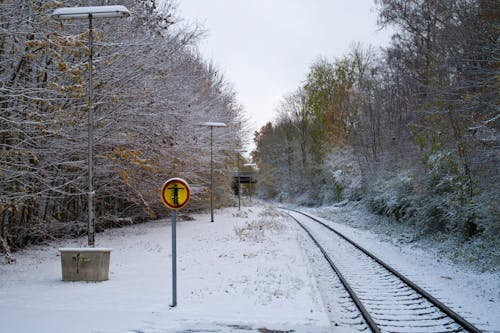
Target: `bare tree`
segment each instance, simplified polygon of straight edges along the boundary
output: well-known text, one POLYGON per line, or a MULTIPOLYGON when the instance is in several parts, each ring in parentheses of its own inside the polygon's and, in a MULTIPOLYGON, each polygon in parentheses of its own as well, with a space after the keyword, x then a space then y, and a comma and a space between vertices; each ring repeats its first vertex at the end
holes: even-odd
MULTIPOLYGON (((163 1, 163 8, 157 8, 155 1, 129 1, 124 3, 134 15, 118 22, 96 21, 94 33, 95 44, 94 81, 95 103, 95 175, 97 227, 142 220, 167 214, 158 199, 158 188, 169 176, 184 176, 197 190, 188 209, 197 210, 206 206, 208 134, 198 123, 216 119, 230 126, 216 138, 217 145, 224 148, 241 146, 241 106, 237 103, 234 91, 213 65, 206 62, 196 53, 196 42, 203 33, 199 28, 178 25, 173 2, 163 1)), ((0 233, 4 252, 53 237, 71 234, 77 235, 85 230, 86 207, 87 85, 88 62, 87 27, 79 21, 60 23, 50 20, 49 15, 60 3, 48 1, 5 1, 0 4, 2 33, 0 38, 0 152, 0 233)), ((216 154, 216 164, 222 187, 218 191, 220 202, 226 202, 229 180, 226 155, 216 154)), ((77 1, 68 1, 65 6, 78 5, 77 1)))

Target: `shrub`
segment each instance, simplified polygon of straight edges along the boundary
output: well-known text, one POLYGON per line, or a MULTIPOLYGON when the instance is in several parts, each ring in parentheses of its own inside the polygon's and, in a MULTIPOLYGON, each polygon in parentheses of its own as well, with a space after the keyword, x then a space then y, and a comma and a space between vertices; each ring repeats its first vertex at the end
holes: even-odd
POLYGON ((377 214, 387 216, 393 218, 398 222, 402 222, 408 219, 415 214, 415 197, 413 193, 413 184, 414 178, 409 171, 405 171, 389 179, 385 179, 376 183, 372 191, 372 193, 368 201, 369 206, 372 211, 377 214))

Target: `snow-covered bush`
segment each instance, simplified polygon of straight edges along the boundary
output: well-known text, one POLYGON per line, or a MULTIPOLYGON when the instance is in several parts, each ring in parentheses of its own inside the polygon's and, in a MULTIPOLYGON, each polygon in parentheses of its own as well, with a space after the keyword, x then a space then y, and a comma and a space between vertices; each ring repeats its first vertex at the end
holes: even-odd
POLYGON ((394 177, 383 179, 375 183, 370 195, 367 199, 369 206, 373 212, 382 215, 393 217, 396 221, 401 222, 411 216, 415 215, 415 198, 413 194, 414 183, 414 177, 409 170, 404 170, 394 177))
POLYGON ((357 162, 351 149, 335 149, 326 157, 321 175, 323 183, 320 188, 319 195, 321 204, 327 204, 342 201, 346 199, 353 200, 359 200, 361 191, 361 173, 357 162))
POLYGON ((446 152, 436 152, 426 156, 425 165, 428 171, 422 179, 417 179, 414 175, 414 171, 407 170, 401 171, 391 176, 387 171, 387 176, 380 179, 370 186, 366 199, 371 210, 375 213, 393 218, 397 222, 410 224, 415 227, 420 236, 438 233, 455 233, 460 236, 468 238, 482 232, 484 228, 482 221, 486 219, 488 213, 482 205, 477 204, 468 192, 469 187, 468 178, 453 159, 451 154, 446 152))
POLYGON ((421 207, 417 222, 421 222, 426 219, 429 231, 455 232, 468 238, 479 233, 484 229, 480 222, 485 219, 485 213, 481 205, 476 204, 472 190, 474 186, 472 177, 459 161, 456 160, 457 157, 448 151, 436 150, 430 153, 425 157, 424 161, 430 172, 428 174, 426 180, 426 196, 420 201, 421 207))

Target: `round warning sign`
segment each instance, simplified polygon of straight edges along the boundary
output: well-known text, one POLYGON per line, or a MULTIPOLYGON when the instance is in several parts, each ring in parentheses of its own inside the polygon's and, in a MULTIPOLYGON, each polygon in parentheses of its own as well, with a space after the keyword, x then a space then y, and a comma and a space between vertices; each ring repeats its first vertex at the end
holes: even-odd
POLYGON ((189 200, 190 196, 190 189, 186 181, 180 178, 172 178, 167 180, 162 187, 161 194, 162 201, 164 205, 171 209, 177 210, 182 208, 186 205, 189 200))

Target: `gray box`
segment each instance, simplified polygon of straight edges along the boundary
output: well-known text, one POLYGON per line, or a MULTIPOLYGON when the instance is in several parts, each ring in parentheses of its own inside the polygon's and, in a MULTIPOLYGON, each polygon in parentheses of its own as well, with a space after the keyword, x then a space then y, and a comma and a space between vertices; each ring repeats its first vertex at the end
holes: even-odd
POLYGON ((109 269, 111 248, 60 248, 59 251, 61 255, 62 279, 64 281, 104 281, 109 279, 109 269))

